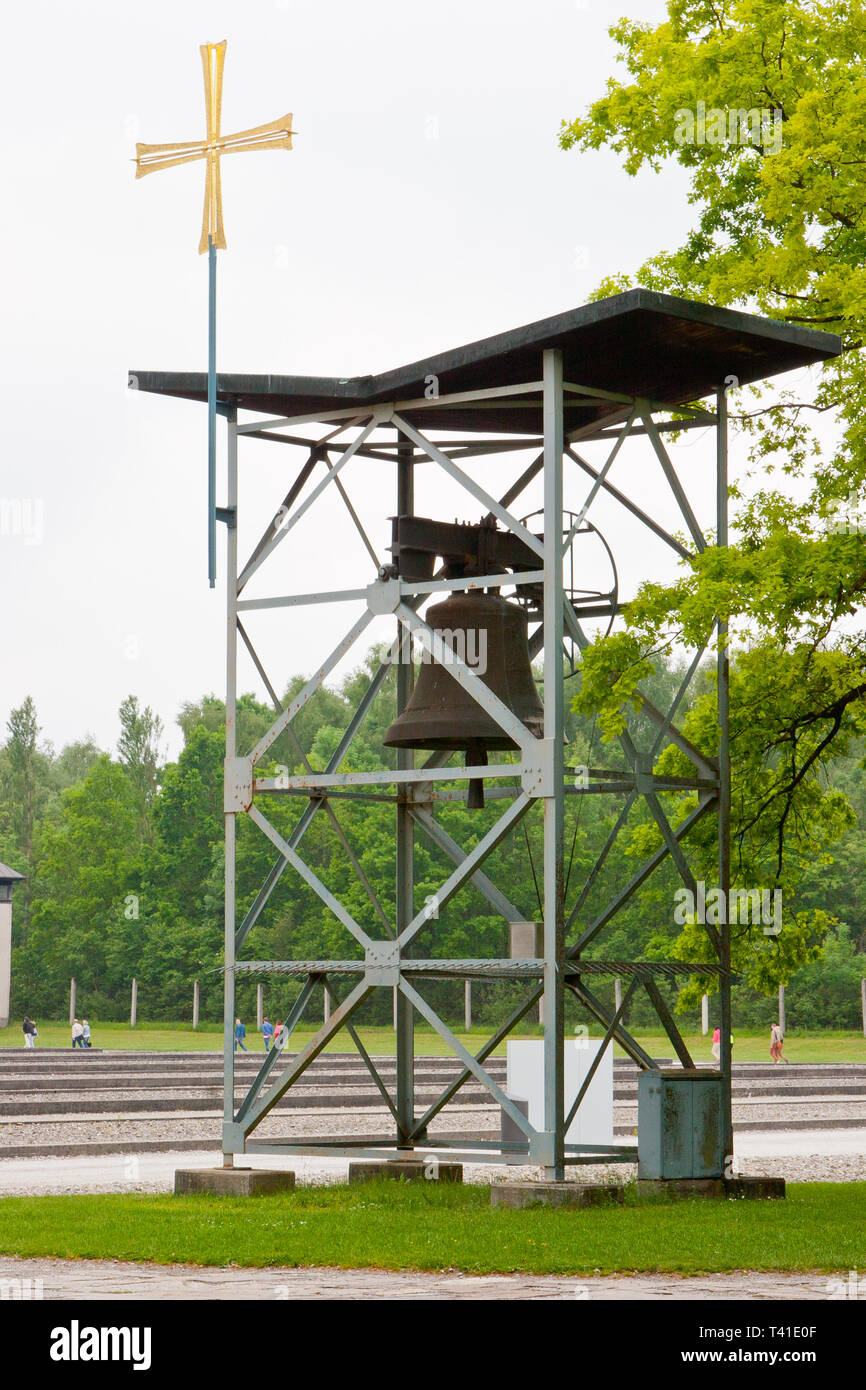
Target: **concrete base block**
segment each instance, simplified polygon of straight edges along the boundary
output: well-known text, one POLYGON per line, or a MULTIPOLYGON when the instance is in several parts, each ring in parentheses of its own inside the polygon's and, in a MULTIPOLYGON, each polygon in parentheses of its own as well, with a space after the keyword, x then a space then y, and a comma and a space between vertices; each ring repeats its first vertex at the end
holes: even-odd
POLYGON ((757 1199, 784 1199, 786 1195, 786 1184, 785 1179, 777 1177, 759 1176, 741 1176, 725 1180, 725 1190, 728 1197, 734 1198, 757 1199))
POLYGON ((784 1198, 786 1194, 785 1179, 769 1177, 736 1177, 727 1179, 637 1179, 638 1195, 662 1195, 673 1198, 686 1197, 756 1199, 784 1198))
POLYGON ((175 1170, 174 1195, 184 1195, 190 1193, 206 1193, 218 1195, 249 1196, 281 1191, 292 1190, 295 1185, 295 1173, 290 1171, 231 1167, 197 1170, 175 1170))
POLYGON ((723 1178, 637 1179, 638 1195, 660 1195, 673 1198, 694 1197, 721 1199, 725 1197, 725 1182, 723 1178))
POLYGON ((349 1162, 349 1184, 371 1180, 386 1179, 412 1181, 422 1180, 459 1183, 463 1183, 463 1165, 460 1163, 439 1161, 432 1156, 425 1159, 414 1159, 361 1162, 349 1162))
POLYGON ((494 1183, 491 1187, 491 1207, 521 1208, 536 1205, 561 1206, 572 1208, 583 1208, 624 1203, 623 1187, 603 1184, 585 1184, 565 1181, 561 1182, 518 1182, 494 1183))

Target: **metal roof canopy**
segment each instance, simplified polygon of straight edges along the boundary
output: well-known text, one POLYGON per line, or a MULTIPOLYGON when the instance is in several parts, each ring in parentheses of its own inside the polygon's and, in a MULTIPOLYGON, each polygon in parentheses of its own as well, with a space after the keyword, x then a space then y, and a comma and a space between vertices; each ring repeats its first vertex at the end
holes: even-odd
MULTIPOLYGON (((671 406, 701 399, 734 376, 740 386, 839 355, 842 345, 838 336, 641 289, 636 289, 373 376, 340 378, 219 373, 218 388, 221 399, 235 402, 239 408, 275 416, 309 415, 324 419, 336 410, 404 400, 423 400, 431 377, 438 378, 438 395, 493 390, 539 379, 543 349, 561 349, 564 381, 671 406)), ((542 391, 538 390, 497 401, 418 405, 404 414, 417 425, 478 432, 538 435, 542 430, 542 391)), ((143 391, 201 401, 208 399, 205 372, 132 372, 131 384, 143 391)), ((565 396, 565 432, 610 414, 610 400, 565 396)))

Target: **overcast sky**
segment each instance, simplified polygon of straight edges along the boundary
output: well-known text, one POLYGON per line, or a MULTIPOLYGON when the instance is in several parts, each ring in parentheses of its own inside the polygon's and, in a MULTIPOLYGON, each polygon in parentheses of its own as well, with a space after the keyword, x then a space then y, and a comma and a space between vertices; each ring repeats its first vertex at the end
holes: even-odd
MULTIPOLYGON (((2 88, 4 324, 2 348, 3 437, 0 498, 21 504, 21 524, 0 537, 3 614, 0 719, 32 693, 44 732, 57 746, 88 734, 113 749, 120 701, 131 691, 162 714, 173 753, 181 742, 174 721, 181 701, 224 690, 224 595, 207 587, 205 541, 206 409, 127 390, 128 370, 206 368, 206 258, 197 254, 204 186, 200 162, 134 180, 134 143, 190 140, 205 130, 199 43, 227 39, 222 131, 231 133, 294 112, 295 150, 233 156, 222 163, 227 251, 220 253, 218 366, 225 371, 342 375, 375 372, 579 305, 602 277, 677 243, 690 222, 682 170, 628 179, 613 156, 559 151, 557 127, 600 94, 616 63, 607 28, 619 15, 657 20, 665 10, 656 0, 540 0, 441 0, 436 6, 403 0, 249 0, 244 4, 73 2, 17 6, 6 13, 2 88)), ((258 592, 365 585, 373 576, 336 496, 328 494, 280 552, 282 568, 258 592)), ((316 665, 353 617, 318 608, 267 619, 259 637, 276 685, 316 665)), ((250 441, 241 446, 242 553, 282 499, 292 450, 250 441)), ((395 498, 386 467, 357 460, 346 469, 345 482, 382 554, 395 498)), ((647 572, 639 540, 610 509, 599 518, 621 554, 626 591, 647 572)), ((419 479, 419 512, 471 519, 477 512, 444 488, 431 467, 419 479)), ((687 454, 697 502, 711 498, 708 443, 692 436, 687 454)), ((642 484, 639 463, 618 463, 619 481, 658 494, 658 473, 642 484)), ((262 693, 249 666, 242 667, 240 686, 262 693)), ((600 552, 586 565, 606 583, 600 552)), ((479 471, 493 489, 505 475, 479 471)))

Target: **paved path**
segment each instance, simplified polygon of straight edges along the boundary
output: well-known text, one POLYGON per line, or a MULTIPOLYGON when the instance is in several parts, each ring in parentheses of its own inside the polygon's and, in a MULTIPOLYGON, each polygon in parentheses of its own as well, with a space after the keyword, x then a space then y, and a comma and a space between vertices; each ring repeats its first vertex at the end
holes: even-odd
POLYGON ((354 1269, 226 1269, 100 1261, 0 1258, 0 1286, 5 1291, 20 1288, 1 1281, 42 1280, 42 1297, 47 1300, 245 1300, 272 1301, 323 1299, 334 1300, 533 1300, 606 1301, 629 1300, 827 1300, 829 1276, 744 1273, 688 1278, 658 1275, 620 1277, 488 1276, 354 1269))

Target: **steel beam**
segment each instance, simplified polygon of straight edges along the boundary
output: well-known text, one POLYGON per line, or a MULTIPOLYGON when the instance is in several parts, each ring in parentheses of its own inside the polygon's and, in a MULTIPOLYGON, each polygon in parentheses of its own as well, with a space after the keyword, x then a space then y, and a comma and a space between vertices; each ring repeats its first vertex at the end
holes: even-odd
POLYGON ((528 547, 544 558, 544 546, 504 507, 469 476, 455 465, 452 460, 402 417, 395 414, 394 421, 402 432, 442 467, 444 471, 472 495, 509 530, 520 537, 528 547))
MULTIPOLYGON (((285 1043, 279 1047, 272 1045, 234 1118, 236 1124, 244 1125, 246 1117, 276 1065, 285 1043)), ((308 1002, 322 977, 317 975, 310 975, 293 1004, 280 1032, 280 1038, 288 1040, 302 1017, 308 1002)))
POLYGON ((564 1019, 563 974, 565 936, 564 913, 564 697, 562 662, 564 611, 562 527, 563 497, 563 373, 561 352, 550 348, 543 353, 544 485, 544 739, 551 753, 552 777, 544 798, 543 887, 544 979, 544 1094, 545 1176, 556 1181, 564 1178, 564 1019))
MULTIPOLYGON (((237 680, 237 521, 238 499, 237 424, 236 412, 227 420, 227 507, 234 511, 235 525, 226 528, 227 545, 226 568, 226 661, 225 748, 226 760, 235 757, 237 749, 237 715, 236 702, 237 680)), ((231 1125, 234 1115, 234 1048, 235 980, 233 967, 235 959, 236 863, 236 812, 225 810, 224 815, 224 957, 223 1102, 224 1124, 231 1125)), ((233 1154, 224 1147, 223 1167, 233 1166, 233 1154)))
POLYGON ((606 1051, 616 1033, 638 983, 638 977, 633 977, 627 991, 609 1024, 604 1036, 588 1069, 564 1123, 564 1132, 567 1134, 606 1051))
MULTIPOLYGON (((423 805, 410 805, 410 813, 415 821, 427 834, 434 843, 458 866, 465 860, 467 854, 423 805)), ((477 869, 471 876, 469 881, 506 920, 510 922, 525 920, 525 916, 496 886, 484 873, 477 869)))
MULTIPOLYGON (((604 479, 601 484, 604 490, 612 496, 632 514, 683 558, 689 558, 690 551, 623 493, 612 485, 608 480, 604 479)), ((569 445, 567 449, 568 456, 580 467, 594 479, 598 479, 599 473, 569 445)))
POLYGON ((449 1046, 454 1053, 462 1059, 466 1067, 493 1097, 504 1111, 530 1139, 536 1136, 537 1132, 522 1112, 469 1052, 433 1009, 403 976, 399 985, 400 990, 449 1046))
MULTIPOLYGON (((728 622, 722 618, 718 623, 717 683, 718 697, 719 751, 718 844, 718 867, 719 887, 725 901, 729 900, 731 877, 730 824, 731 816, 731 775, 729 717, 729 673, 728 622)), ((725 912, 725 920, 718 928, 720 966, 728 972, 720 980, 720 1067, 723 1078, 723 1153, 733 1162, 734 1150, 731 1089, 732 1079, 731 983, 730 979, 731 945, 730 925, 725 912)), ((717 510, 716 545, 726 547, 728 543, 728 495, 727 396, 725 387, 721 387, 717 394, 717 510)))
MULTIPOLYGON (((399 1149, 411 1149, 415 1120, 414 1072, 414 1013, 411 1000, 399 990, 395 1002, 395 1046, 397 1077, 397 1143, 399 1149)), ((404 783, 398 790, 396 813, 396 872, 395 885, 396 929, 402 952, 414 915, 414 825, 408 800, 409 786, 404 783)), ((398 617, 396 644, 398 653, 396 675, 397 716, 401 715, 411 699, 414 677, 410 632, 398 617)), ((397 515, 414 515, 414 468, 411 445, 397 432, 397 515)), ((414 750, 399 748, 396 754, 397 770, 404 773, 414 770, 414 750)))
POLYGON ((699 552, 706 548, 706 542, 680 480, 656 428, 651 415, 648 411, 642 414, 643 423, 684 519, 699 552))
MULTIPOLYGON (((608 906, 585 930, 578 941, 566 954, 570 957, 577 957, 619 910, 637 891, 669 853, 668 844, 663 844, 641 867, 628 883, 615 897, 608 906)), ((715 802, 714 797, 709 799, 693 810, 682 824, 672 831, 675 840, 681 840, 705 814, 715 802)))
MULTIPOLYGON (((377 427, 377 422, 375 418, 369 421, 339 460, 288 517, 284 519, 259 552, 248 563, 240 577, 239 587, 243 588, 268 557, 284 540, 297 523, 329 485, 337 479, 340 473, 359 448, 377 427)), ((352 423, 360 425, 362 416, 352 423)))
POLYGON ((308 1068, 325 1047, 332 1036, 338 1032, 372 991, 372 987, 363 978, 317 1032, 304 1049, 294 1059, 282 1075, 272 1086, 266 1096, 259 1098, 248 1110, 245 1123, 245 1133, 251 1132, 274 1106, 286 1091, 308 1068))

